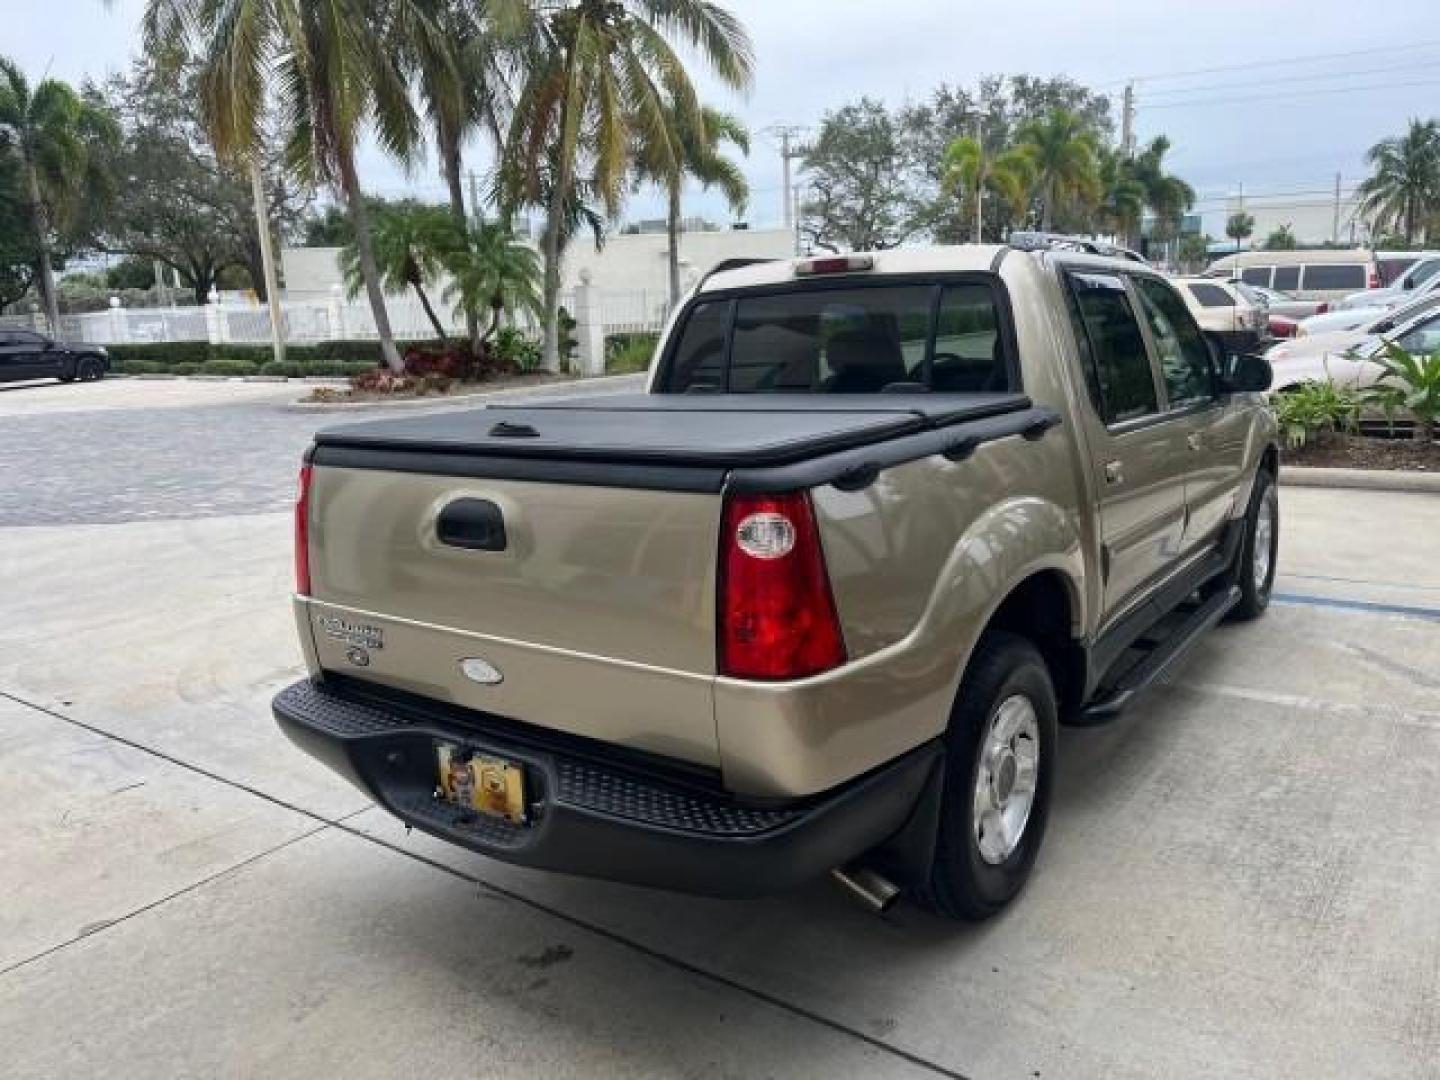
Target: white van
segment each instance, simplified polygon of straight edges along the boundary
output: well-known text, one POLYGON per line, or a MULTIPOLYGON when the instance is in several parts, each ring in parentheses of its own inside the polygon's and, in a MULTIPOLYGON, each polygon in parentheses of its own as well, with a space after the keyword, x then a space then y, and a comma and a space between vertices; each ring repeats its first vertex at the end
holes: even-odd
POLYGON ((1240 252, 1217 259, 1206 272, 1206 276, 1237 277, 1249 284, 1282 291, 1302 299, 1337 301, 1357 291, 1379 287, 1380 281, 1373 252, 1358 249, 1352 250, 1323 249, 1315 250, 1240 252))

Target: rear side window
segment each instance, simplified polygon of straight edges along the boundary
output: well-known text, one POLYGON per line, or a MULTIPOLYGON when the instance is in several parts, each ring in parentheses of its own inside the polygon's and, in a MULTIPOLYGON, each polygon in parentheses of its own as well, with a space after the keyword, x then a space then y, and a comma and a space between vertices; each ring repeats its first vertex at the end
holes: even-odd
POLYGON ((741 294, 732 300, 701 303, 691 310, 677 336, 660 392, 803 393, 874 393, 908 384, 944 392, 1005 391, 1012 387, 994 290, 988 284, 917 284, 811 288, 741 294))
POLYGON ((1304 267, 1304 290, 1361 290, 1367 287, 1367 270, 1362 264, 1309 264, 1304 267))
POLYGON ((1412 288, 1421 284, 1433 277, 1440 268, 1440 260, 1427 261, 1416 267, 1409 277, 1412 288))
POLYGON ((1300 266, 1282 266, 1275 268, 1274 275, 1271 287, 1281 291, 1292 291, 1298 289, 1300 276, 1300 266))
POLYGON ((1216 285, 1198 283, 1185 285, 1198 304, 1207 308, 1230 307, 1235 306, 1235 301, 1231 294, 1223 287, 1216 285))
POLYGON ((1242 271, 1241 279, 1248 284, 1256 286, 1269 287, 1272 267, 1247 267, 1242 271))
POLYGON ((1157 351, 1170 409, 1183 408, 1212 400, 1214 390, 1211 354, 1207 343, 1183 302, 1169 286, 1155 279, 1137 276, 1134 280, 1157 351))
POLYGON ((1117 424, 1158 413, 1158 399, 1150 361, 1140 327, 1121 278, 1113 274, 1077 272, 1070 275, 1071 292, 1078 320, 1077 337, 1087 369, 1087 375, 1098 411, 1107 424, 1117 424))

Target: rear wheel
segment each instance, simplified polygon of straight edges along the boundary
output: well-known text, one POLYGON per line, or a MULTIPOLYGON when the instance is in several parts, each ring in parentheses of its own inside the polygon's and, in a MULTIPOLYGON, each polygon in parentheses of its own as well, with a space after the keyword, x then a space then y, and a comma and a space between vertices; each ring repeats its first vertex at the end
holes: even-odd
POLYGON ((82 357, 78 363, 77 376, 81 381, 98 381, 103 378, 104 370, 102 365, 98 358, 92 357, 82 357))
POLYGON ((980 920, 999 912, 1024 886, 1041 845, 1049 811, 1057 717, 1055 690, 1045 661, 1033 644, 1015 634, 990 633, 978 647, 964 678, 947 735, 947 762, 940 823, 930 877, 916 897, 924 905, 947 917, 980 920))
POLYGON ((1264 612, 1269 604, 1276 568, 1279 532, 1278 492, 1274 477, 1267 469, 1261 469, 1257 474, 1236 569, 1235 582, 1240 592, 1240 599, 1229 615, 1233 620, 1242 621, 1256 618, 1264 612))

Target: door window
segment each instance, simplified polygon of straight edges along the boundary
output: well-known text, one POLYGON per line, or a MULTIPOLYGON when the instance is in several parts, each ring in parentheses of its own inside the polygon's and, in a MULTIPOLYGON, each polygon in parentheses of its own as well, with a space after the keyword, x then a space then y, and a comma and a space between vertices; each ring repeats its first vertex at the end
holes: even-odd
POLYGON ((1125 423, 1159 412, 1158 398, 1151 365, 1142 333, 1123 281, 1117 274, 1076 272, 1070 275, 1071 295, 1078 324, 1076 328, 1092 396, 1100 414, 1107 424, 1125 423))
POLYGON ((1271 267, 1252 266, 1244 268, 1241 275, 1242 280, 1248 284, 1256 286, 1266 287, 1270 286, 1271 267))
POLYGON ((1272 287, 1277 290, 1292 291, 1299 287, 1300 269, 1298 265, 1276 267, 1272 283, 1272 287))
POLYGON ((1213 399, 1213 378, 1211 354, 1208 344, 1180 298, 1167 284, 1153 278, 1135 277, 1135 285, 1158 355, 1169 408, 1183 408, 1213 399))
POLYGON ((1304 267, 1304 286, 1305 290, 1320 291, 1347 290, 1357 291, 1365 289, 1367 284, 1366 268, 1359 264, 1309 264, 1304 267))

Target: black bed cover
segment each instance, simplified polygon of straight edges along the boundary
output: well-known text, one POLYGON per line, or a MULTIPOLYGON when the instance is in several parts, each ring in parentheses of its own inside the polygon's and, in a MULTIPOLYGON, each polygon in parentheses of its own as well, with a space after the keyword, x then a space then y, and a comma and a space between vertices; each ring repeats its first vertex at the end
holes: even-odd
POLYGON ((708 394, 666 395, 640 393, 534 400, 424 416, 379 420, 324 429, 316 435, 314 461, 325 465, 581 483, 598 483, 693 490, 718 490, 729 470, 767 470, 858 451, 925 432, 933 432, 1000 417, 1027 422, 1038 410, 1021 394, 881 394, 860 396, 708 394))

